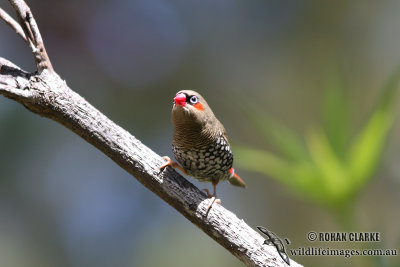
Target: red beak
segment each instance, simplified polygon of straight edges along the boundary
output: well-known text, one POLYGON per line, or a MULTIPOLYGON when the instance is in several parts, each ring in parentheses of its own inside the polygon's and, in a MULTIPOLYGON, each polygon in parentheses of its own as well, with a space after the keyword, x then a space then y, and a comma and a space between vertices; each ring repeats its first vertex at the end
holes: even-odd
POLYGON ((186 105, 186 95, 182 93, 180 93, 176 95, 174 99, 175 103, 178 105, 185 107, 186 105))

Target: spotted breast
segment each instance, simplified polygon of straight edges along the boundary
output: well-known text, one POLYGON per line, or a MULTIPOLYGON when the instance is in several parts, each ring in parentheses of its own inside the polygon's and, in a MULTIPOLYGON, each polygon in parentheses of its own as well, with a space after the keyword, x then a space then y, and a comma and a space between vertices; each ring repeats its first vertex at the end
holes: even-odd
POLYGON ((232 174, 229 172, 232 167, 233 161, 233 154, 227 141, 220 130, 218 136, 214 141, 209 144, 206 144, 202 146, 194 147, 181 146, 179 142, 173 142, 173 151, 174 155, 177 160, 190 176, 194 177, 201 181, 208 182, 217 182, 220 180, 228 180, 232 174))

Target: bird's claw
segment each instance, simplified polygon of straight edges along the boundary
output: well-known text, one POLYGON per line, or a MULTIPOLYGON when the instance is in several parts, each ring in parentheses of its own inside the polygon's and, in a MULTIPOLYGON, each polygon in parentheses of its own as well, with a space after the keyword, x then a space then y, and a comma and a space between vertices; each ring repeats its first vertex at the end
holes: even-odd
POLYGON ((214 196, 213 195, 210 199, 210 202, 207 207, 206 212, 207 213, 209 212, 214 203, 222 204, 220 203, 222 203, 220 199, 218 199, 214 196))
POLYGON ((177 168, 183 173, 186 175, 187 175, 187 174, 186 170, 182 167, 176 162, 172 161, 168 156, 163 156, 162 158, 166 160, 167 162, 158 168, 161 170, 168 166, 170 166, 175 169, 176 168, 177 168))
POLYGON ((167 161, 167 162, 158 168, 161 170, 165 168, 165 167, 169 166, 173 167, 173 161, 167 156, 163 156, 162 158, 167 161))
POLYGON ((222 204, 221 200, 216 198, 216 195, 214 194, 210 194, 209 190, 207 189, 203 189, 203 192, 204 190, 209 198, 210 198, 210 202, 208 206, 207 205, 206 213, 208 213, 214 203, 222 204))

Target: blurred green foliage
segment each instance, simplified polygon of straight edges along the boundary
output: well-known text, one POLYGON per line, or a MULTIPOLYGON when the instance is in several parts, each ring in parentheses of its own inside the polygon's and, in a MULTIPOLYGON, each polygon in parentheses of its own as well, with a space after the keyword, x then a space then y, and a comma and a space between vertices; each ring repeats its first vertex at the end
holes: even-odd
POLYGON ((349 204, 372 177, 378 168, 380 159, 385 146, 389 131, 394 123, 397 86, 398 82, 400 69, 398 69, 383 88, 363 126, 354 135, 348 121, 351 116, 351 105, 358 105, 350 101, 344 83, 335 77, 328 79, 323 102, 321 124, 307 130, 304 138, 265 114, 261 107, 246 106, 247 113, 254 128, 277 150, 278 154, 260 149, 241 146, 235 147, 235 152, 239 155, 237 164, 240 168, 259 173, 275 179, 291 188, 297 193, 312 201, 340 212, 345 211, 349 204))

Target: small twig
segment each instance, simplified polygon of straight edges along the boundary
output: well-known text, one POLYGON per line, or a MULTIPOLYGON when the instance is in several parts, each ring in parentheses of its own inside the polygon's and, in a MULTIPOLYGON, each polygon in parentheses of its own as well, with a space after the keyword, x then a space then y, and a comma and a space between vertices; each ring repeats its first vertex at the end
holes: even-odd
POLYGON ((30 9, 24 1, 20 0, 9 0, 9 1, 16 13, 19 23, 28 39, 32 41, 34 45, 37 45, 36 41, 30 28, 29 22, 27 19, 29 13, 31 12, 30 9))
POLYGON ((19 27, 17 26, 17 22, 10 17, 7 13, 3 11, 2 14, 1 19, 5 20, 7 24, 8 24, 17 31, 17 32, 29 45, 35 58, 37 65, 38 72, 41 73, 44 69, 48 69, 49 71, 53 71, 53 68, 46 51, 39 29, 30 9, 26 3, 22 0, 9 0, 9 1, 16 13, 18 21, 19 27), (19 31, 23 31, 24 35, 19 31))
POLYGON ((22 28, 18 23, 17 21, 16 21, 2 9, 0 7, 0 18, 6 22, 9 26, 13 28, 16 32, 24 41, 28 43, 29 42, 22 28))

